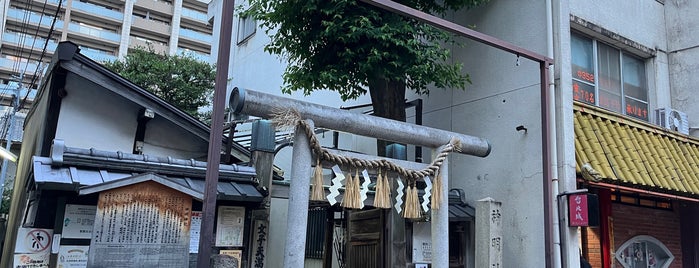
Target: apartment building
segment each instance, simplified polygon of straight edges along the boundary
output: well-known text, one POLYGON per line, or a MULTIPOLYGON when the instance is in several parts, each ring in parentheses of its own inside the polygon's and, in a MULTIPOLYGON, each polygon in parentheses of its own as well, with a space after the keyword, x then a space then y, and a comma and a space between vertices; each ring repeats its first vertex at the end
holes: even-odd
POLYGON ((23 90, 19 95, 32 97, 33 91, 37 88, 42 74, 60 41, 70 41, 80 45, 81 53, 99 62, 110 61, 123 58, 131 48, 151 46, 155 51, 172 55, 176 54, 187 53, 203 61, 212 62, 211 49, 213 27, 207 21, 207 2, 196 0, 56 0, 4 0, 1 9, 0 78, 0 89, 5 102, 11 91, 18 86, 19 76, 23 81, 23 90))

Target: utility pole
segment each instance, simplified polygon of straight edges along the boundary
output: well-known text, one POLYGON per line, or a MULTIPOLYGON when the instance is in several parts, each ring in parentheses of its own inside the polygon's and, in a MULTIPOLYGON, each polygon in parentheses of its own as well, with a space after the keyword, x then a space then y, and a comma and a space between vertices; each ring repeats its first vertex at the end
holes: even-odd
MULTIPOLYGON (((12 109, 7 118, 8 122, 8 126, 6 132, 6 144, 5 148, 7 152, 11 152, 12 138, 12 134, 14 130, 14 120, 15 114, 19 108, 19 96, 21 91, 23 79, 23 74, 20 73, 18 86, 16 87, 12 97, 12 109)), ((7 170, 9 167, 9 160, 6 158, 4 158, 2 164, 2 168, 0 172, 0 193, 0 197, 4 193, 7 170)))

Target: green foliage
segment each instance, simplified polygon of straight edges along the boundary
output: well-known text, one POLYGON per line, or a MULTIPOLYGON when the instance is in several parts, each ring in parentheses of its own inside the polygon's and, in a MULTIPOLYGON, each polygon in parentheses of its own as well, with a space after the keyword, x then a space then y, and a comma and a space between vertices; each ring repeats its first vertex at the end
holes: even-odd
POLYGON ((9 187, 5 187, 3 192, 2 194, 2 198, 0 204, 0 215, 4 214, 8 214, 11 202, 11 199, 13 191, 12 187, 11 186, 9 187))
POLYGON ((188 113, 201 119, 206 116, 198 113, 199 108, 209 104, 214 87, 215 75, 215 66, 197 60, 193 57, 185 55, 176 55, 172 56, 156 53, 151 49, 138 48, 129 52, 123 61, 106 62, 105 66, 115 72, 139 86, 155 94, 161 98, 188 113))
MULTIPOLYGON (((266 51, 287 57, 290 63, 284 75, 284 93, 300 90, 309 95, 314 89, 329 89, 339 92, 344 100, 356 98, 366 93, 365 89, 372 80, 405 81, 407 87, 419 94, 429 94, 428 85, 432 84, 440 88, 465 88, 466 83, 470 82, 468 75, 462 74, 462 65, 449 63, 450 51, 439 44, 452 42, 450 34, 411 19, 367 5, 356 0, 251 0, 251 7, 242 15, 256 18, 271 36, 271 42, 265 47, 266 51)), ((488 0, 403 0, 398 2, 428 12, 442 14, 448 11, 476 6, 488 0)))

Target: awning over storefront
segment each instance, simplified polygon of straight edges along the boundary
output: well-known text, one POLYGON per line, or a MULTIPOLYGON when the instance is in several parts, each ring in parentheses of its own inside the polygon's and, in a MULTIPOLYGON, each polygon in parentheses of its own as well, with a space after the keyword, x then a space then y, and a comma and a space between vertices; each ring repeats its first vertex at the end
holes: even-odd
POLYGON ((698 139, 667 130, 651 124, 637 120, 628 118, 594 107, 576 103, 574 110, 575 147, 576 157, 576 171, 589 181, 612 184, 663 193, 670 193, 683 196, 694 197, 699 196, 699 143, 698 139))

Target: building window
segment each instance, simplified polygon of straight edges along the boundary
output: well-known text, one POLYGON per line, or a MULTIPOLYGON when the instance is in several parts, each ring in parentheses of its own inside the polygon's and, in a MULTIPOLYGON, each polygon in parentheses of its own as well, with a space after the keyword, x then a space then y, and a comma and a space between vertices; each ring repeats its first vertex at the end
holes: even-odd
POLYGON ((615 256, 618 262, 625 268, 668 268, 674 259, 673 255, 665 245, 654 237, 645 235, 640 235, 630 239, 623 244, 616 253, 615 256))
POLYGON ((571 34, 573 93, 574 100, 598 106, 612 111, 648 121, 649 117, 648 93, 645 70, 645 65, 643 61, 618 49, 599 41, 575 34, 571 34))
POLYGON ((237 40, 238 44, 242 43, 248 40, 256 31, 256 24, 257 26, 256 20, 249 16, 245 16, 243 17, 239 17, 238 26, 238 31, 237 40))

